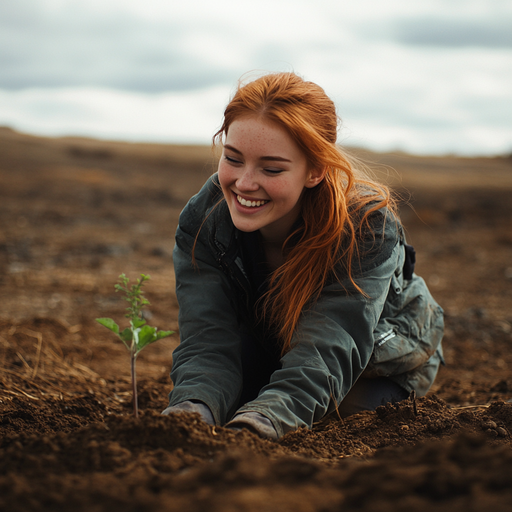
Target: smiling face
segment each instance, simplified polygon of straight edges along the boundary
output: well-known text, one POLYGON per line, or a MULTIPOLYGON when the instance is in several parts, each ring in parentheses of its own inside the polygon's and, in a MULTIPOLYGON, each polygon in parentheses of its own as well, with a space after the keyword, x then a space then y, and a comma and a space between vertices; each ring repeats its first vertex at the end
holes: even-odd
POLYGON ((240 231, 249 232, 259 230, 265 241, 280 244, 284 242, 300 213, 300 199, 304 189, 316 186, 323 178, 323 173, 310 169, 305 155, 288 133, 281 125, 262 117, 251 116, 240 118, 232 122, 227 133, 218 169, 219 180, 234 224, 240 231))

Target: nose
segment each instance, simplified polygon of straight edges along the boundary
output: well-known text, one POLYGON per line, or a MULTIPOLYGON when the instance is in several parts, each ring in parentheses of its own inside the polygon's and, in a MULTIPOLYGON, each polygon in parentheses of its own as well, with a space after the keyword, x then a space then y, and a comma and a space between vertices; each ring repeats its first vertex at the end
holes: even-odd
POLYGON ((241 192, 253 192, 259 189, 259 185, 257 182, 254 170, 246 168, 244 168, 236 181, 236 185, 237 189, 241 192))

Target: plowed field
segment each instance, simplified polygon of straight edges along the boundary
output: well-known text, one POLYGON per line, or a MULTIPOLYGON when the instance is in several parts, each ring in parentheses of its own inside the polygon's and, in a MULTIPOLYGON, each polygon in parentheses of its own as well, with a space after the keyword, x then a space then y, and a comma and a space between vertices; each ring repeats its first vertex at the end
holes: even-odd
POLYGON ((8 512, 43 511, 295 511, 504 511, 512 508, 512 158, 417 157, 403 154, 363 154, 403 197, 401 211, 410 242, 418 253, 417 268, 446 312, 445 361, 430 395, 341 420, 331 416, 311 429, 294 432, 274 443, 249 433, 209 427, 193 415, 160 416, 172 385, 169 376, 177 334, 148 347, 138 359, 140 419, 132 418, 128 352, 93 319, 108 316, 122 323, 126 304, 113 290, 120 272, 133 278, 144 272, 153 278, 146 287, 152 326, 178 331, 172 260, 173 236, 180 210, 216 167, 209 148, 129 144, 80 139, 43 139, 0 129, 0 510, 8 512))

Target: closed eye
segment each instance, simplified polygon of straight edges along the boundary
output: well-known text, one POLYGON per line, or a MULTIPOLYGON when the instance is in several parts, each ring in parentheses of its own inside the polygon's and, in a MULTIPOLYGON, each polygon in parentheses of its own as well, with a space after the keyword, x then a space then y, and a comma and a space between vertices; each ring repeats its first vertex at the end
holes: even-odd
POLYGON ((233 164, 239 164, 242 163, 238 160, 232 157, 225 155, 224 154, 224 158, 228 163, 233 164))
POLYGON ((266 168, 265 167, 264 171, 271 174, 279 174, 283 172, 284 171, 280 169, 266 168))

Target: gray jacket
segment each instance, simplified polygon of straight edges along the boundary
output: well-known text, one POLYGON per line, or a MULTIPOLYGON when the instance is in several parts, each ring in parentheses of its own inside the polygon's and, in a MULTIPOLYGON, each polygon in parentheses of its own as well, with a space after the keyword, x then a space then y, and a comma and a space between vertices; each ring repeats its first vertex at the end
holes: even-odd
MULTIPOLYGON (((209 406, 217 425, 224 425, 236 412, 255 411, 270 419, 279 436, 303 426, 310 426, 335 409, 359 377, 387 376, 409 391, 415 390, 420 397, 427 392, 435 377, 442 356, 440 343, 443 335, 443 311, 431 296, 423 279, 415 275, 404 277, 405 243, 402 228, 388 211, 380 210, 371 214, 372 232, 358 242, 363 258, 353 264, 354 277, 368 297, 356 292, 347 278, 339 282, 333 279, 324 287, 318 300, 303 312, 290 350, 281 359, 282 367, 273 373, 269 384, 263 388, 257 398, 236 411, 242 384, 240 333, 242 324, 250 326, 254 303, 237 239, 240 234, 232 222, 217 179, 215 174, 189 202, 181 214, 173 253, 179 308, 180 344, 174 352, 171 376, 175 386, 170 394, 170 406, 189 400, 199 400, 209 406), (195 264, 191 261, 194 247, 195 264)), ((343 269, 338 269, 337 275, 343 275, 343 269)))

